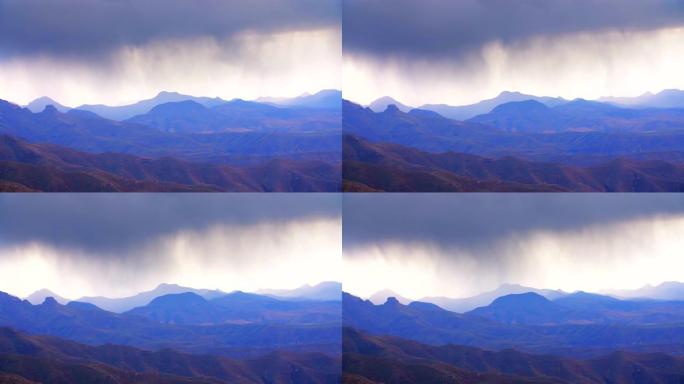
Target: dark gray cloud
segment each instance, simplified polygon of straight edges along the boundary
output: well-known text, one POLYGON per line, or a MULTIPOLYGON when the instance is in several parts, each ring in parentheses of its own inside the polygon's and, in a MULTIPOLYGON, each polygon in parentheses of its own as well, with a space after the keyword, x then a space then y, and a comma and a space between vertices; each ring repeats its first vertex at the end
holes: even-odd
POLYGON ((383 58, 447 58, 458 60, 460 56, 469 54, 491 41, 500 41, 505 44, 514 44, 536 36, 550 36, 582 32, 647 30, 670 26, 684 26, 684 1, 678 0, 486 0, 422 0, 343 0, 343 47, 345 52, 383 58))
POLYGON ((157 237, 185 230, 202 230, 217 224, 244 226, 266 223, 280 223, 317 218, 335 218, 340 216, 340 198, 334 194, 27 194, 5 194, 0 197, 0 246, 18 245, 36 241, 51 246, 73 248, 91 251, 92 255, 108 257, 140 245, 157 237))
POLYGON ((159 40, 191 38, 207 36, 221 39, 230 37, 237 33, 251 31, 264 33, 334 27, 340 25, 341 0, 104 0, 0 0, 0 56, 43 54, 58 56, 101 56, 118 47, 139 45, 159 40))
MULTIPOLYGON (((439 247, 456 247, 468 249, 487 248, 504 237, 536 230, 563 231, 574 230, 596 224, 611 224, 634 219, 673 214, 684 215, 684 196, 677 194, 457 194, 346 194, 343 198, 343 240, 345 251, 387 241, 405 242, 418 241, 431 243, 439 247)), ((481 253, 481 257, 495 256, 481 253)))

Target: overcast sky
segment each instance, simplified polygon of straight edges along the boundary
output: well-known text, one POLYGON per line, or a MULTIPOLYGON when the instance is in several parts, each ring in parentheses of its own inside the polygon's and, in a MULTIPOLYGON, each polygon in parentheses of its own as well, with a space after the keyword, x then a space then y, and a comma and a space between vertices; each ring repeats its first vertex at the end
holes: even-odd
POLYGON ((40 96, 50 96, 68 107, 88 103, 124 104, 151 97, 162 91, 175 91, 200 96, 218 96, 228 99, 236 97, 250 99, 262 96, 293 96, 328 88, 340 88, 341 43, 341 0, 50 0, 0 0, 0 98, 23 104, 40 96))
POLYGON ((151 289, 162 283, 173 283, 198 288, 253 291, 264 288, 290 288, 332 280, 341 281, 341 238, 340 197, 335 194, 50 194, 20 195, 4 194, 0 199, 0 290, 23 297, 41 288, 47 288, 66 298, 102 295, 112 297, 124 296, 151 289))
POLYGON ((636 96, 649 91, 654 92, 670 88, 684 88, 684 3, 680 0, 516 0, 463 0, 455 1, 433 0, 344 0, 343 5, 344 97, 354 101, 367 103, 381 96, 389 95, 406 104, 417 106, 428 103, 467 104, 495 96, 503 91, 518 91, 539 95, 592 99, 602 96, 636 96))
POLYGON ((346 194, 343 199, 344 225, 344 290, 365 298, 382 289, 390 289, 403 296, 414 299, 430 296, 465 297, 494 289, 505 283, 523 284, 530 287, 599 292, 605 289, 638 288, 646 284, 657 284, 667 281, 684 281, 684 196, 675 194, 346 194))

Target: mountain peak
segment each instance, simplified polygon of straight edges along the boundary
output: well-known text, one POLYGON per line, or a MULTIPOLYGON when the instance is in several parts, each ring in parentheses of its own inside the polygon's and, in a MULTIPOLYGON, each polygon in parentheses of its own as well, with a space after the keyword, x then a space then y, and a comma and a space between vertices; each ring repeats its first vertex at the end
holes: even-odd
POLYGON ((158 297, 152 300, 149 304, 150 306, 179 305, 188 305, 193 304, 204 303, 207 301, 199 295, 195 293, 191 292, 184 292, 186 293, 169 294, 158 297))
POLYGON ((545 111, 549 109, 547 106, 540 102, 535 100, 526 100, 522 101, 514 101, 502 104, 494 108, 491 112, 492 114, 505 113, 521 113, 519 112, 525 113, 541 111, 545 111))
POLYGON ((57 102, 51 98, 47 96, 41 96, 32 101, 30 104, 37 103, 55 104, 57 102))
POLYGON ((399 109, 396 104, 388 104, 386 107, 384 112, 387 113, 394 113, 399 112, 399 109))
POLYGON ((185 100, 181 101, 172 101, 160 104, 152 108, 149 112, 151 114, 159 113, 172 114, 174 115, 197 111, 207 110, 203 105, 195 101, 191 100, 185 100))
POLYGON ((52 104, 47 104, 49 105, 45 105, 44 110, 43 108, 42 113, 47 114, 54 114, 58 112, 57 108, 52 104))
POLYGON ((500 306, 517 305, 542 304, 546 304, 551 302, 541 295, 537 293, 533 292, 525 292, 527 293, 511 294, 499 297, 492 302, 491 306, 500 306))
POLYGON ((497 98, 506 97, 517 96, 521 96, 522 94, 522 93, 515 91, 502 91, 497 97, 497 98))
POLYGON ((160 283, 154 290, 168 289, 171 288, 177 288, 181 287, 177 284, 165 283, 160 283))
POLYGON ((35 305, 38 305, 44 302, 47 298, 51 298, 59 303, 64 304, 70 301, 66 299, 53 292, 48 289, 44 288, 37 291, 26 297, 27 301, 35 305))
POLYGON ((395 108, 403 112, 407 112, 414 108, 405 105, 400 102, 389 96, 383 96, 374 101, 367 106, 375 112, 381 112, 385 111, 386 112, 390 105, 394 105, 395 108))
POLYGON ((58 303, 54 297, 50 296, 49 296, 45 298, 42 304, 44 306, 54 306, 58 305, 58 303))
POLYGON ((27 109, 34 113, 38 113, 43 111, 46 107, 51 105, 57 110, 61 112, 65 112, 70 109, 62 105, 56 101, 46 96, 42 96, 32 101, 26 105, 27 109))
POLYGON ((396 306, 400 305, 400 304, 397 298, 392 296, 391 297, 387 297, 386 301, 384 304, 384 305, 389 306, 396 306))
POLYGON ((44 288, 42 289, 40 289, 34 292, 32 295, 41 295, 54 296, 54 293, 48 289, 44 288))
POLYGON ((156 98, 158 98, 170 96, 180 96, 180 93, 171 91, 160 91, 156 96, 156 98))

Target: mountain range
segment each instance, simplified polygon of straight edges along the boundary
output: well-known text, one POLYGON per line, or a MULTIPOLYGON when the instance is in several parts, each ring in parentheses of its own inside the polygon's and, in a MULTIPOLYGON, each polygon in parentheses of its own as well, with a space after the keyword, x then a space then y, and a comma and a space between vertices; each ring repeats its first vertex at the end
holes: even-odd
POLYGON ((342 288, 342 284, 338 282, 323 282, 312 286, 308 284, 302 286, 291 290, 283 289, 263 289, 255 292, 262 295, 272 296, 281 299, 287 298, 292 299, 320 300, 327 301, 341 301, 342 288))
POLYGON ((542 97, 516 92, 503 91, 497 96, 493 98, 484 100, 473 104, 460 106, 453 106, 442 104, 426 104, 419 107, 419 109, 433 111, 447 118, 458 120, 466 120, 482 114, 487 114, 500 105, 512 102, 517 102, 529 100, 533 100, 550 107, 556 106, 568 102, 564 99, 559 97, 542 97))
MULTIPOLYGON (((63 305, 73 301, 92 304, 106 311, 118 313, 122 313, 138 307, 143 307, 149 304, 155 299, 166 295, 192 293, 206 300, 211 300, 230 294, 217 289, 198 289, 172 284, 162 283, 153 289, 135 294, 131 296, 116 298, 97 296, 86 296, 74 300, 66 299, 47 289, 41 289, 27 296, 25 300, 35 305, 43 303, 47 297, 51 297, 57 302, 63 305)), ((287 299, 298 301, 341 301, 341 282, 322 282, 312 286, 308 284, 295 289, 265 289, 255 292, 259 295, 273 297, 280 300, 287 299)))
POLYGON ((356 136, 345 134, 343 138, 343 191, 450 192, 485 192, 489 191, 512 192, 558 192, 563 191, 586 192, 674 192, 684 191, 684 163, 672 163, 661 160, 642 160, 626 158, 617 158, 596 164, 586 165, 576 165, 539 161, 531 161, 512 156, 493 158, 464 153, 448 152, 433 153, 398 144, 368 141, 356 136))
MULTIPOLYGON (((625 107, 603 102, 582 100, 564 101, 535 97, 527 100, 511 101, 497 105, 490 111, 465 120, 450 119, 434 111, 423 109, 410 109, 407 113, 392 103, 380 112, 343 100, 343 189, 347 191, 398 191, 402 192, 489 191, 582 191, 677 192, 684 189, 684 108, 625 107)), ((525 98, 530 95, 509 93, 501 97, 525 98)))
MULTIPOLYGON (((574 298, 583 294, 592 295, 584 292, 567 292, 555 289, 541 289, 515 284, 505 283, 495 289, 470 296, 458 298, 439 296, 428 296, 417 300, 413 300, 401 297, 389 289, 381 290, 370 296, 368 300, 377 305, 385 303, 389 297, 393 297, 399 302, 406 305, 414 301, 431 303, 450 311, 460 313, 468 312, 480 307, 485 307, 493 303, 496 299, 516 294, 533 293, 552 301, 564 302, 561 300, 557 300, 569 295, 574 298)), ((655 286, 647 285, 638 289, 607 290, 600 293, 606 300, 613 299, 625 300, 630 299, 641 302, 660 302, 664 301, 677 302, 684 302, 684 283, 672 281, 659 284, 655 286)))
POLYGON ((313 94, 306 93, 293 98, 282 98, 264 97, 256 99, 257 102, 269 103, 274 105, 287 106, 293 106, 309 108, 326 109, 339 109, 342 98, 342 92, 338 90, 334 90, 323 90, 313 94))
POLYGON ((547 383, 562 384, 579 383, 596 384, 613 383, 618 384, 651 383, 659 384, 676 383, 684 377, 684 358, 657 353, 641 353, 615 352, 599 357, 587 359, 578 359, 549 355, 534 355, 513 350, 491 351, 478 348, 455 345, 432 346, 406 339, 390 336, 375 336, 350 328, 343 328, 343 370, 345 383, 452 383, 547 383))
POLYGON ((368 108, 375 112, 381 112, 385 110, 390 106, 393 106, 399 110, 406 113, 414 108, 401 103, 393 98, 388 96, 380 97, 367 106, 368 108))
POLYGON ((149 158, 117 153, 92 154, 53 144, 34 144, 6 135, 0 135, 0 177, 5 185, 0 190, 13 189, 31 191, 81 191, 85 192, 106 191, 294 191, 316 191, 335 190, 340 182, 335 177, 338 172, 335 166, 324 161, 312 160, 271 159, 259 164, 227 165, 223 164, 190 162, 170 157, 149 158))
POLYGON ((340 302, 284 301, 258 295, 245 297, 239 291, 209 300, 192 293, 183 293, 160 296, 147 305, 119 314, 103 310, 92 304, 75 301, 63 305, 48 297, 41 305, 35 305, 4 293, 0 295, 0 325, 36 334, 43 334, 70 339, 82 343, 94 345, 107 343, 127 345, 145 349, 171 348, 190 353, 205 353, 225 355, 244 355, 254 351, 290 350, 295 351, 313 351, 333 353, 338 349, 340 302), (191 313, 184 308, 190 302, 202 306, 203 312, 191 313), (231 309, 230 304, 238 301, 240 306, 231 309))
POLYGON ((336 358, 321 354, 311 353, 302 354, 282 352, 274 352, 255 359, 232 359, 220 356, 186 354, 171 350, 148 351, 135 348, 115 345, 90 346, 60 338, 44 336, 31 335, 8 328, 0 328, 0 368, 4 375, 15 376, 0 382, 7 383, 124 383, 210 384, 227 383, 293 383, 336 383, 339 377, 339 363, 336 358))
POLYGON ((424 297, 418 301, 432 303, 450 311, 461 313, 470 311, 476 308, 487 306, 499 297, 515 294, 526 293, 532 292, 540 295, 548 299, 553 300, 569 294, 561 290, 539 289, 524 286, 517 284, 503 284, 496 289, 478 294, 474 296, 462 298, 436 297, 424 297))
MULTIPOLYGON (((72 109, 91 112, 107 119, 123 121, 138 115, 146 114, 159 105, 169 103, 191 101, 209 108, 229 102, 219 97, 197 97, 174 92, 162 91, 154 97, 126 105, 116 106, 111 106, 100 104, 86 104, 73 108, 67 107, 48 97, 44 96, 36 99, 27 104, 26 108, 35 113, 40 112, 48 105, 52 105, 59 111, 65 113, 72 109)), ((312 95, 306 94, 292 98, 275 98, 263 97, 254 101, 290 107, 299 107, 317 109, 338 109, 341 101, 341 92, 337 90, 323 90, 312 95)))
POLYGON ((599 99, 598 101, 608 102, 613 104, 638 107, 655 108, 684 108, 684 92, 677 89, 666 89, 655 94, 648 92, 636 97, 604 97, 599 99))
POLYGON ((137 307, 142 307, 148 304, 155 299, 162 296, 175 294, 188 293, 193 293, 205 299, 211 299, 226 295, 226 293, 220 290, 196 289, 182 286, 175 284, 167 284, 163 283, 151 290, 139 293, 131 296, 118 298, 111 298, 99 296, 87 297, 82 297, 74 301, 92 304, 104 310, 117 313, 122 313, 137 307))
POLYGON ((655 286, 651 285, 647 285, 638 289, 630 290, 609 290, 604 293, 620 298, 643 299, 666 300, 684 300, 684 283, 672 281, 668 282, 664 282, 655 286))
POLYGON ((220 98, 196 97, 185 95, 175 92, 170 92, 162 91, 153 98, 142 100, 129 105, 117 106, 109 106, 100 104, 84 105, 79 106, 73 109, 91 112, 105 118, 113 120, 124 120, 139 115, 147 113, 155 107, 162 104, 175 102, 188 101, 192 101, 208 107, 219 105, 227 101, 220 98))
MULTIPOLYGON (((561 97, 538 96, 512 91, 503 91, 494 98, 486 99, 472 104, 455 106, 446 104, 424 104, 416 108, 408 106, 389 96, 384 96, 377 99, 367 106, 375 112, 382 112, 390 105, 395 104, 400 111, 407 112, 413 109, 433 111, 445 117, 456 120, 466 120, 482 114, 487 114, 500 105, 508 103, 532 100, 539 102, 549 107, 559 106, 570 101, 561 97)), ((601 97, 595 101, 621 106, 644 108, 684 108, 684 91, 673 89, 661 91, 655 94, 649 92, 636 97, 601 97)))
POLYGON ((426 298, 425 300, 440 301, 461 309, 463 313, 452 312, 430 302, 416 300, 404 305, 392 296, 379 305, 343 292, 343 374, 345 383, 559 383, 677 383, 684 378, 684 300, 674 301, 647 299, 629 300, 578 291, 573 293, 549 290, 527 290, 523 286, 509 284, 469 299, 426 298), (492 301, 474 309, 469 309, 476 303, 495 297, 492 301))
POLYGON ((2 138, 0 157, 0 189, 6 191, 302 191, 338 191, 340 187, 340 109, 298 106, 317 100, 321 103, 335 95, 335 91, 325 91, 290 107, 238 100, 226 101, 217 99, 197 98, 166 92, 153 99, 141 101, 132 107, 136 114, 121 121, 105 118, 90 110, 56 107, 44 98, 32 104, 32 108, 44 107, 39 113, 0 100, 0 134, 2 138))
POLYGON ((684 301, 627 301, 599 295, 578 292, 549 300, 535 293, 512 294, 497 298, 491 304, 461 314, 445 310, 434 304, 418 301, 405 305, 390 297, 384 304, 377 305, 345 293, 343 299, 343 324, 372 334, 397 336, 433 345, 456 344, 496 350, 511 348, 530 353, 554 354, 573 357, 590 357, 603 355, 612 351, 659 352, 679 355, 684 353, 684 345, 680 341, 684 332, 684 301))
MULTIPOLYGON (((22 380, 30 382, 177 383, 333 383, 339 381, 341 340, 340 335, 341 302, 291 298, 283 299, 238 291, 227 293, 216 290, 195 290, 171 284, 163 284, 154 290, 124 299, 83 298, 121 309, 142 302, 155 295, 150 301, 121 313, 106 311, 90 303, 74 300, 62 305, 51 296, 38 305, 0 292, 0 370, 3 380, 22 380)), ((33 299, 51 293, 43 290, 29 297, 33 299)))
POLYGON ((414 300, 403 297, 399 295, 393 291, 388 289, 384 289, 376 292, 367 299, 374 304, 381 304, 387 301, 388 298, 393 298, 399 302, 403 304, 408 304, 414 300))
POLYGON ((46 299, 51 298, 60 304, 65 305, 72 300, 62 297, 48 289, 41 289, 34 292, 25 298, 25 300, 34 305, 38 305, 44 302, 46 299))

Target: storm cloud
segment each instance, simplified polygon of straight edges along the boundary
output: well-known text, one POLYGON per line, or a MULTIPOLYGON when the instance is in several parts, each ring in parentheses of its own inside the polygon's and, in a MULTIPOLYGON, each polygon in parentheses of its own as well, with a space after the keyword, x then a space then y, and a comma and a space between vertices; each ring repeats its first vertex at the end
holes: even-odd
POLYGON ((159 40, 188 39, 200 37, 229 38, 244 32, 270 33, 329 28, 339 25, 339 0, 299 0, 295 1, 267 0, 240 1, 236 0, 65 0, 56 1, 34 0, 1 0, 0 5, 0 57, 14 55, 39 55, 62 56, 80 55, 88 57, 107 56, 114 50, 126 46, 138 46, 159 40))
POLYGON ((152 288, 161 283, 175 283, 198 288, 208 288, 254 290, 262 288, 293 288, 306 283, 313 284, 326 280, 339 280, 338 272, 341 261, 341 218, 339 197, 334 194, 209 194, 190 195, 168 194, 47 194, 0 196, 0 290, 24 296, 38 289, 47 288, 67 297, 78 297, 86 295, 122 296, 152 288))
POLYGON ((248 1, 226 0, 144 0, 140 1, 126 0, 0 0, 0 98, 23 105, 38 97, 47 96, 69 107, 90 104, 124 105, 152 97, 162 91, 172 91, 199 96, 252 99, 262 96, 289 97, 340 87, 341 49, 341 0, 262 0, 248 1))
POLYGON ((674 194, 651 195, 621 194, 441 194, 427 194, 344 195, 344 249, 351 249, 378 242, 394 241, 413 242, 429 242, 434 245, 446 247, 455 246, 477 249, 512 234, 522 234, 539 230, 558 231, 570 231, 593 225, 604 225, 649 217, 673 215, 684 215, 684 197, 674 194))
POLYGON ((596 291, 620 288, 637 288, 646 284, 657 284, 670 280, 684 281, 684 262, 680 256, 684 251, 684 197, 674 194, 392 194, 387 196, 355 195, 344 197, 344 236, 345 290, 366 297, 382 289, 391 289, 406 297, 417 299, 427 296, 463 297, 494 289, 505 283, 521 284, 538 288, 596 291))
POLYGON ((343 47, 346 52, 382 56, 414 57, 423 59, 446 58, 456 59, 460 56, 467 55, 489 42, 496 41, 511 44, 540 36, 549 36, 611 30, 632 31, 656 29, 684 25, 684 2, 677 0, 656 0, 652 1, 630 0, 524 0, 518 1, 496 0, 463 0, 455 1, 433 0, 422 1, 404 0, 373 1, 357 0, 344 0, 343 47))
POLYGON ((684 88, 684 77, 679 70, 684 64, 684 2, 677 0, 640 1, 636 0, 533 0, 393 1, 384 0, 370 1, 351 0, 344 2, 343 34, 345 98, 365 104, 388 94, 406 105, 440 104, 463 105, 494 97, 504 91, 515 91, 542 96, 594 99, 604 96, 633 96, 674 88, 684 88))

